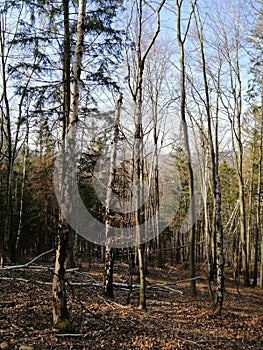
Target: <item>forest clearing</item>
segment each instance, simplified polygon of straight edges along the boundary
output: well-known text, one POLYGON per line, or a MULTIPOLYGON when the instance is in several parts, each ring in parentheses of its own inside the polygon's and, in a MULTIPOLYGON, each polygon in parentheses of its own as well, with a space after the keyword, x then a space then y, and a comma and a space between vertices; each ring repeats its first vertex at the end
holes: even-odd
MULTIPOLYGON (((163 269, 149 267, 147 278, 147 310, 142 312, 137 310, 138 300, 138 289, 134 289, 129 305, 126 304, 128 285, 124 283, 127 278, 128 265, 122 262, 116 262, 114 277, 116 283, 114 300, 105 298, 102 291, 103 264, 97 260, 93 260, 89 269, 87 263, 82 263, 82 267, 68 273, 68 281, 71 286, 68 290, 68 300, 74 331, 67 335, 55 330, 52 325, 51 300, 52 268, 47 266, 40 269, 34 266, 21 269, 5 270, 0 272, 1 283, 0 288, 1 297, 0 306, 0 349, 31 349, 38 350, 58 349, 93 350, 97 349, 126 350, 149 349, 155 350, 182 349, 247 349, 259 350, 263 348, 263 293, 259 287, 252 289, 239 286, 239 292, 230 270, 226 269, 225 296, 222 314, 214 316, 204 264, 198 265, 197 274, 197 296, 193 296, 189 290, 188 272, 184 263, 175 267, 168 266, 163 269)), ((136 275, 133 282, 136 283, 136 275)))

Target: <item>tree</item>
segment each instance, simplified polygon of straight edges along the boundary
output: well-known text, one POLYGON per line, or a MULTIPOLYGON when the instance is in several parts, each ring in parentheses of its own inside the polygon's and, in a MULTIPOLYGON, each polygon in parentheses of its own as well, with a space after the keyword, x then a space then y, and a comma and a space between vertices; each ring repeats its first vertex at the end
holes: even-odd
MULTIPOLYGON (((28 98, 28 89, 35 76, 40 58, 37 52, 34 52, 32 59, 33 65, 27 68, 26 73, 23 77, 13 68, 13 55, 15 47, 14 44, 19 33, 20 25, 24 15, 24 6, 19 4, 11 9, 7 0, 0 12, 0 39, 1 61, 0 60, 2 94, 0 98, 1 102, 1 152, 5 164, 6 182, 5 190, 2 194, 4 203, 3 208, 4 211, 2 228, 0 232, 0 265, 5 264, 7 260, 14 262, 16 259, 16 238, 17 234, 15 222, 14 204, 13 200, 14 196, 14 166, 21 147, 23 147, 23 142, 27 138, 24 136, 28 133, 29 117, 29 111, 31 102, 28 98), (15 17, 17 22, 12 22, 15 17), (13 107, 17 104, 17 108, 13 107), (15 84, 19 81, 19 84, 15 84)), ((25 58, 26 53, 21 53, 21 57, 25 58)))
MULTIPOLYGON (((62 167, 61 190, 60 206, 64 209, 64 214, 71 215, 72 213, 72 199, 73 173, 77 170, 71 167, 75 164, 75 128, 78 120, 79 94, 81 69, 84 46, 85 18, 86 0, 79 0, 79 4, 76 40, 73 68, 73 78, 71 90, 70 107, 69 122, 67 128, 67 137, 64 141, 63 147, 64 147, 62 158, 62 167)), ((56 258, 52 289, 52 301, 53 321, 56 328, 66 330, 71 328, 67 306, 65 279, 67 251, 67 246, 69 238, 68 225, 66 221, 66 217, 62 217, 62 212, 60 212, 60 225, 58 229, 58 239, 56 251, 56 258)))
POLYGON ((159 156, 162 149, 165 137, 165 115, 168 111, 169 107, 169 97, 164 90, 166 85, 168 84, 167 74, 171 65, 169 61, 172 52, 166 42, 163 46, 159 41, 156 46, 154 46, 146 61, 145 78, 145 86, 144 101, 150 105, 149 111, 151 128, 149 132, 152 136, 153 149, 151 162, 148 171, 148 202, 146 214, 148 219, 152 218, 152 228, 155 232, 154 234, 156 247, 157 259, 157 267, 163 267, 161 247, 162 245, 162 238, 159 234, 160 230, 160 214, 158 209, 161 201, 160 198, 160 169, 161 165, 159 161, 159 156), (150 99, 148 103, 147 97, 150 99))
POLYGON ((110 229, 112 221, 112 212, 110 206, 112 195, 113 186, 115 181, 116 167, 116 157, 118 137, 119 132, 120 114, 121 107, 122 101, 122 93, 119 92, 116 102, 116 106, 114 122, 112 133, 111 145, 110 162, 109 177, 107 187, 106 202, 105 206, 106 214, 105 224, 106 230, 106 237, 105 262, 103 288, 103 290, 105 295, 113 299, 113 276, 114 254, 113 248, 111 245, 110 229))
MULTIPOLYGON (((258 169, 257 175, 258 177, 256 194, 257 198, 256 205, 256 229, 254 245, 254 259, 253 278, 252 287, 256 287, 257 283, 258 275, 258 266, 259 244, 259 240, 261 229, 261 204, 262 182, 262 168, 263 146, 263 116, 261 111, 260 119, 261 119, 259 131, 259 139, 260 137, 259 146, 259 153, 257 165, 258 169)), ((262 96, 261 98, 261 109, 262 111, 263 102, 263 98, 262 96)), ((263 89, 263 73, 262 75, 262 91, 263 89)), ((261 259, 262 261, 262 256, 261 259)), ((262 95, 263 96, 263 92, 262 95)))
POLYGON ((259 115, 260 124, 259 125, 259 138, 260 136, 259 148, 258 163, 257 161, 258 170, 257 174, 258 178, 257 180, 256 211, 256 233, 254 247, 254 258, 253 281, 252 285, 254 288, 257 284, 257 278, 259 247, 259 239, 261 235, 261 242, 260 279, 260 287, 263 288, 263 238, 261 218, 261 205, 262 198, 261 194, 262 190, 262 179, 261 175, 262 169, 262 153, 263 111, 263 68, 262 55, 263 49, 262 32, 263 24, 262 5, 257 12, 257 21, 255 27, 254 27, 249 39, 252 42, 254 50, 251 60, 252 65, 251 69, 253 76, 252 84, 250 84, 248 93, 253 102, 260 102, 260 107, 254 107, 254 111, 256 115, 259 115), (256 101, 259 97, 260 101, 256 101))
POLYGON ((181 115, 182 124, 184 139, 184 144, 186 152, 188 168, 189 181, 189 185, 191 220, 191 227, 189 231, 190 237, 189 241, 190 243, 190 277, 191 279, 190 286, 192 294, 196 295, 195 270, 195 199, 194 180, 191 157, 189 138, 186 117, 186 91, 185 82, 186 78, 185 67, 185 51, 184 46, 187 36, 190 25, 191 18, 194 11, 195 4, 193 4, 193 10, 188 21, 186 30, 184 34, 182 34, 181 25, 182 20, 181 15, 183 1, 176 0, 177 20, 177 39, 180 51, 180 79, 181 101, 180 111, 181 115))
POLYGON ((219 169, 219 113, 220 91, 220 83, 222 63, 219 56, 219 63, 216 74, 212 75, 207 65, 207 60, 205 46, 204 27, 201 18, 198 6, 191 1, 191 5, 194 13, 196 33, 200 52, 200 68, 202 80, 202 87, 205 95, 202 95, 197 87, 193 86, 193 89, 198 98, 201 102, 201 108, 198 108, 202 116, 204 108, 206 121, 206 125, 204 129, 202 121, 200 127, 202 137, 201 144, 205 141, 209 150, 211 169, 211 189, 213 205, 212 231, 214 234, 214 254, 216 258, 216 268, 217 290, 214 306, 214 313, 220 313, 223 305, 224 291, 224 264, 225 262, 223 248, 223 233, 221 209, 221 187, 219 169), (212 114, 212 100, 210 92, 209 82, 210 74, 214 85, 215 95, 215 105, 214 107, 215 115, 212 114), (207 130, 205 134, 203 133, 203 129, 207 130))
POLYGON ((140 231, 143 223, 144 223, 145 217, 144 209, 142 203, 144 203, 143 198, 143 190, 142 185, 144 181, 143 140, 142 108, 143 90, 143 77, 146 59, 155 43, 160 31, 160 12, 166 0, 163 0, 155 7, 146 1, 142 0, 138 0, 136 3, 136 16, 137 26, 136 31, 135 54, 133 58, 135 62, 134 72, 134 84, 132 87, 130 71, 130 62, 127 60, 129 76, 128 77, 128 83, 133 100, 135 119, 134 142, 134 179, 139 185, 136 186, 135 200, 136 200, 135 218, 136 230, 136 238, 138 253, 140 284, 140 290, 139 309, 146 309, 145 283, 145 274, 144 259, 145 245, 142 243, 145 233, 140 231), (142 43, 143 31, 144 12, 143 10, 144 6, 155 15, 156 28, 148 44, 142 43))

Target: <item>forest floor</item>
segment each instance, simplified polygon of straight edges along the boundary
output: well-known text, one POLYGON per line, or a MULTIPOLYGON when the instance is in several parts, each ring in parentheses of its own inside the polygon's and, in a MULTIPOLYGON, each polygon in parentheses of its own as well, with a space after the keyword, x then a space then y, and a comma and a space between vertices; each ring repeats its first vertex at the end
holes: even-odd
MULTIPOLYGON (((95 259, 90 268, 84 263, 80 269, 67 273, 67 278, 71 286, 68 290, 68 303, 75 334, 61 334, 52 327, 51 294, 52 268, 20 268, 9 270, 0 270, 0 349, 65 349, 78 350, 97 349, 122 350, 151 349, 157 350, 174 349, 263 349, 263 291, 258 288, 251 289, 240 286, 238 291, 235 281, 231 280, 231 274, 226 272, 226 285, 224 307, 221 315, 213 315, 212 304, 208 284, 205 278, 206 274, 201 265, 197 272, 197 296, 192 296, 189 290, 188 272, 183 265, 161 269, 150 267, 147 277, 147 311, 141 311, 137 309, 139 289, 134 290, 129 305, 126 305, 128 291, 125 287, 125 281, 128 277, 128 265, 116 261, 113 280, 117 283, 114 300, 105 299, 100 288, 103 275, 103 265, 95 259)), ((133 282, 136 283, 136 275, 133 282)))

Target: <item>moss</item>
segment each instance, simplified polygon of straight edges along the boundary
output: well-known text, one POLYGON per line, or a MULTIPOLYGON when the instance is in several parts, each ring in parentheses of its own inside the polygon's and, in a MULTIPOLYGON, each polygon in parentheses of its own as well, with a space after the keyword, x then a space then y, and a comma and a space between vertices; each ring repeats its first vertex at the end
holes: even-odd
POLYGON ((53 326, 58 330, 63 332, 67 332, 74 333, 75 331, 75 330, 72 324, 69 320, 70 319, 63 319, 59 321, 53 326))

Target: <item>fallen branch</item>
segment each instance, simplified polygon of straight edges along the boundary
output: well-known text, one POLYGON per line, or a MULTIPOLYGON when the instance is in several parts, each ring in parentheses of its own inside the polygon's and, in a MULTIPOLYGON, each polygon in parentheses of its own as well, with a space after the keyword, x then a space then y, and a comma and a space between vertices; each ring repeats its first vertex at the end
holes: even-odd
POLYGON ((0 280, 7 281, 15 281, 29 283, 35 283, 43 285, 52 285, 52 282, 48 282, 36 280, 32 280, 16 277, 0 277, 0 280))
POLYGON ((168 286, 166 285, 175 285, 180 283, 189 282, 193 280, 199 280, 197 279, 203 280, 207 280, 207 277, 201 276, 197 276, 195 277, 186 279, 172 282, 166 283, 162 285, 168 286))
MULTIPOLYGON (((181 291, 173 288, 168 287, 168 284, 157 284, 155 285, 150 285, 146 286, 146 290, 149 289, 169 290, 170 291, 179 293, 182 295, 185 293, 181 291)), ((118 288, 121 289, 127 290, 131 289, 131 286, 125 283, 113 283, 113 286, 118 288)), ((140 285, 138 284, 132 284, 132 289, 140 289, 140 285)), ((173 285, 175 283, 172 283, 169 285, 173 285)))
MULTIPOLYGON (((29 283, 35 283, 45 285, 52 285, 52 282, 47 282, 38 280, 21 278, 22 277, 0 277, 0 280, 7 281, 15 281, 29 283)), ((101 283, 82 282, 81 282, 71 282, 71 285, 74 286, 90 286, 101 287, 101 283)))
POLYGON ((7 270, 23 268, 28 267, 35 261, 44 256, 56 250, 55 249, 54 247, 53 249, 52 249, 41 254, 31 260, 25 264, 21 265, 16 265, 8 266, 0 268, 0 270, 7 270))
MULTIPOLYGON (((7 281, 15 281, 29 283, 36 283, 42 285, 52 285, 52 282, 49 282, 32 279, 27 279, 19 277, 0 277, 0 280, 7 281)), ((184 292, 177 289, 175 289, 168 286, 174 284, 170 283, 168 284, 163 284, 149 285, 145 288, 147 289, 151 289, 166 290, 179 293, 183 296, 184 292)), ((93 279, 93 281, 89 282, 72 282, 66 281, 69 286, 86 286, 101 287, 101 283, 97 282, 93 279)), ((116 288, 125 290, 129 290, 131 286, 127 284, 123 283, 115 283, 112 285, 116 288)), ((133 284, 132 287, 133 290, 141 288, 139 284, 133 284)))

